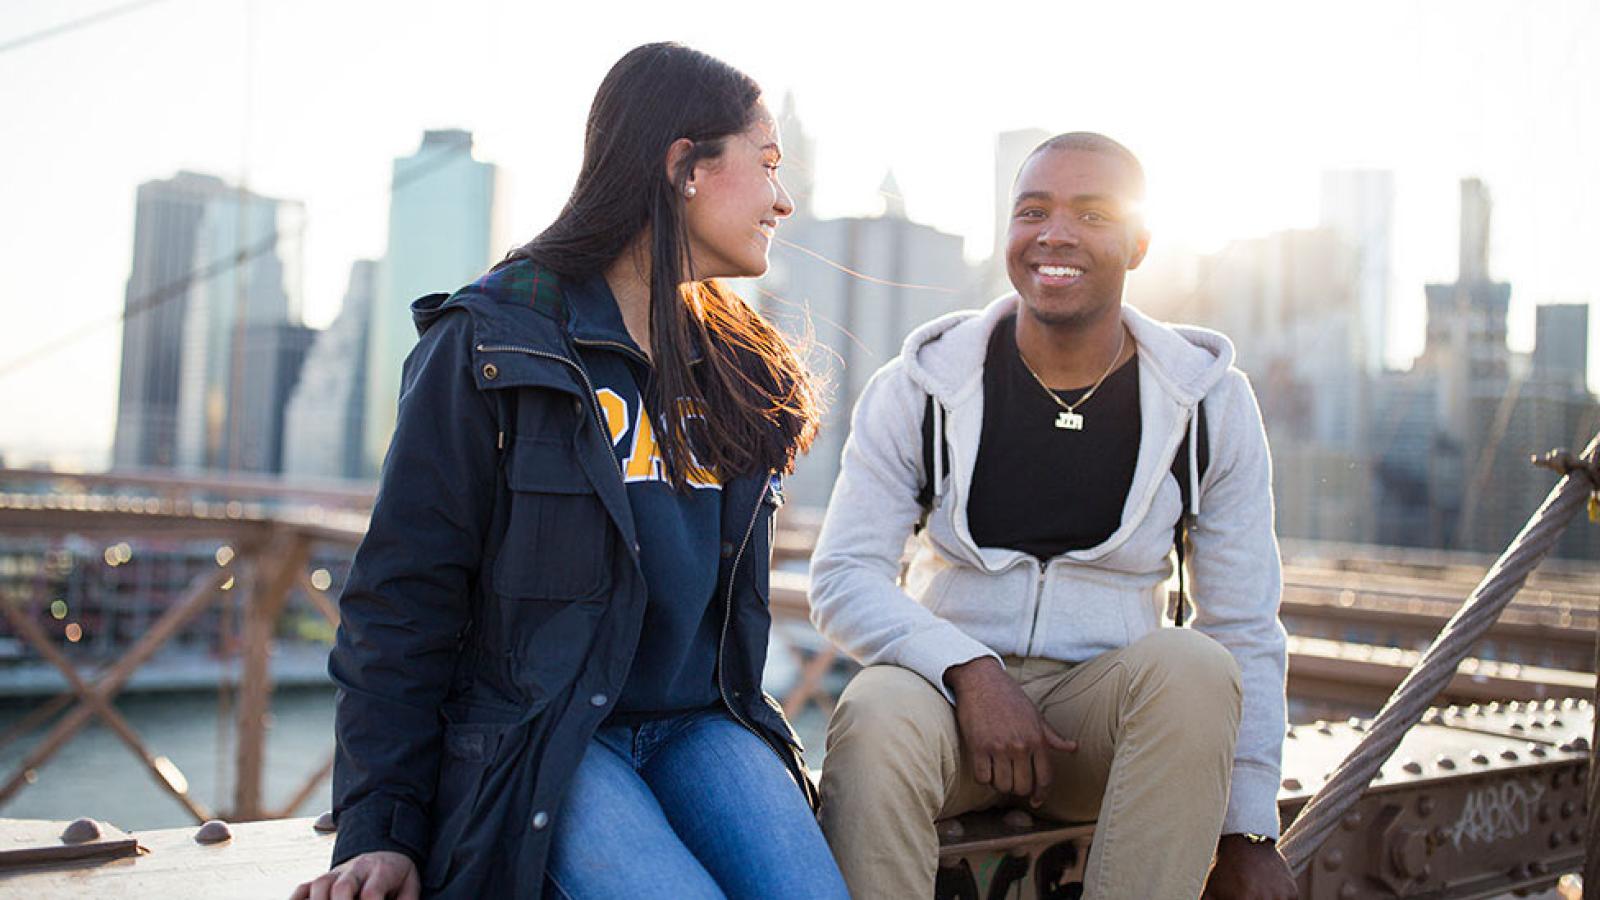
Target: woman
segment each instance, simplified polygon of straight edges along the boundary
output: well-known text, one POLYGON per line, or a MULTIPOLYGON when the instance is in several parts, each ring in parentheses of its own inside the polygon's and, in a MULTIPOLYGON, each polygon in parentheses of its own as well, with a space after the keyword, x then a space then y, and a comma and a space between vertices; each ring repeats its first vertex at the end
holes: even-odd
POLYGON ((808 374, 775 330, 713 277, 762 275, 774 228, 793 208, 778 179, 779 136, 754 82, 716 59, 674 44, 649 44, 624 55, 602 82, 588 120, 583 164, 571 198, 554 224, 470 287, 413 304, 421 340, 407 361, 399 414, 371 523, 341 601, 343 619, 329 668, 339 686, 334 799, 338 830, 331 871, 298 889, 295 896, 608 897, 846 897, 845 889, 808 807, 812 794, 792 730, 759 687, 770 621, 766 603, 772 514, 781 501, 778 476, 811 441, 818 415, 808 374))

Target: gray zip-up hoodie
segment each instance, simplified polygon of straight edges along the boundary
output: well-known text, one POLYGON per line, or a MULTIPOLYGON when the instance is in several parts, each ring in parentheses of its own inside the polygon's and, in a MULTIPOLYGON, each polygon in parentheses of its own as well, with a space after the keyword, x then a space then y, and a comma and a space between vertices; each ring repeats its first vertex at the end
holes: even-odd
POLYGON ((1256 400, 1226 337, 1210 330, 1161 324, 1124 305, 1121 315, 1138 347, 1142 433, 1133 482, 1117 529, 1102 545, 1065 553, 1044 563, 1012 549, 975 546, 967 520, 967 501, 983 423, 983 370, 991 331, 1019 302, 1013 292, 979 311, 956 312, 922 326, 908 337, 899 356, 876 373, 861 395, 811 567, 811 616, 820 631, 863 664, 895 664, 916 671, 953 701, 942 679, 946 669, 982 656, 1019 655, 1079 662, 1124 646, 1161 626, 1175 525, 1183 502, 1170 465, 1186 431, 1195 429, 1197 402, 1205 397, 1210 459, 1191 500, 1199 517, 1192 529, 1189 580, 1195 627, 1229 649, 1242 671, 1243 709, 1223 833, 1279 834, 1276 804, 1285 727, 1285 633, 1278 618, 1282 571, 1274 532, 1269 452, 1256 400), (906 541, 922 512, 915 496, 925 482, 934 485, 934 504, 903 585, 898 578, 906 541), (949 446, 950 472, 935 452, 933 472, 923 472, 921 426, 927 394, 934 396, 934 437, 949 446))

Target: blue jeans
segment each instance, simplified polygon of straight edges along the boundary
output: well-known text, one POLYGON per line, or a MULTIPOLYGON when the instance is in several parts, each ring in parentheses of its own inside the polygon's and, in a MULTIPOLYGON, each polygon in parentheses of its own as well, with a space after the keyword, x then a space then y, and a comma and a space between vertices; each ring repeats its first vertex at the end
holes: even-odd
POLYGON ((636 725, 609 725, 598 730, 576 772, 556 822, 546 875, 548 892, 563 900, 608 900, 612 898, 845 898, 850 895, 805 798, 772 748, 718 707, 636 725))

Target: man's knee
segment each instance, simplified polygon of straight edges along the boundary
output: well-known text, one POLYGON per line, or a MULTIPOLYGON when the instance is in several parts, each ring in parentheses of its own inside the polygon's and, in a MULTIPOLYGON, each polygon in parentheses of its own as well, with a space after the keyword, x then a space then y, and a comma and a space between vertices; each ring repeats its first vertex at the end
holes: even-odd
POLYGON ((840 697, 828 727, 828 746, 830 758, 838 751, 863 750, 875 757, 891 755, 906 750, 936 750, 941 732, 954 728, 953 711, 943 695, 917 673, 898 666, 878 665, 865 668, 853 678, 840 697))
POLYGON ((1227 702, 1236 707, 1241 699, 1241 675, 1239 665, 1230 652, 1214 639, 1200 632, 1184 628, 1164 628, 1145 636, 1129 647, 1129 654, 1136 667, 1165 686, 1186 686, 1195 693, 1227 702))

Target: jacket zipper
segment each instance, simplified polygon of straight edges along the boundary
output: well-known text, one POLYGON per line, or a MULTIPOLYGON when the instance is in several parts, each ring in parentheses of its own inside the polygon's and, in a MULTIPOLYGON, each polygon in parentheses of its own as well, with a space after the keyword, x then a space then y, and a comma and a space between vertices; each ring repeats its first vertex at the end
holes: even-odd
MULTIPOLYGON (((477 344, 475 349, 481 352, 518 352, 540 358, 555 360, 564 364, 576 371, 588 390, 589 405, 602 436, 609 434, 609 429, 605 422, 598 404, 597 393, 587 372, 579 363, 562 355, 515 345, 493 345, 477 344)), ((615 459, 615 454, 611 454, 620 474, 623 470, 621 461, 615 459)))
POLYGON ((723 702, 735 720, 759 739, 783 760, 782 756, 766 737, 747 721, 730 699, 726 683, 726 672, 724 664, 724 652, 733 606, 733 595, 737 572, 759 516, 760 509, 771 486, 770 479, 763 485, 754 507, 742 540, 733 559, 725 599, 724 618, 719 638, 717 657, 717 677, 719 693, 723 702))
POLYGON ((652 364, 650 360, 636 349, 620 342, 605 340, 581 340, 573 337, 573 343, 580 346, 601 347, 610 347, 622 352, 636 359, 647 366, 652 364))

